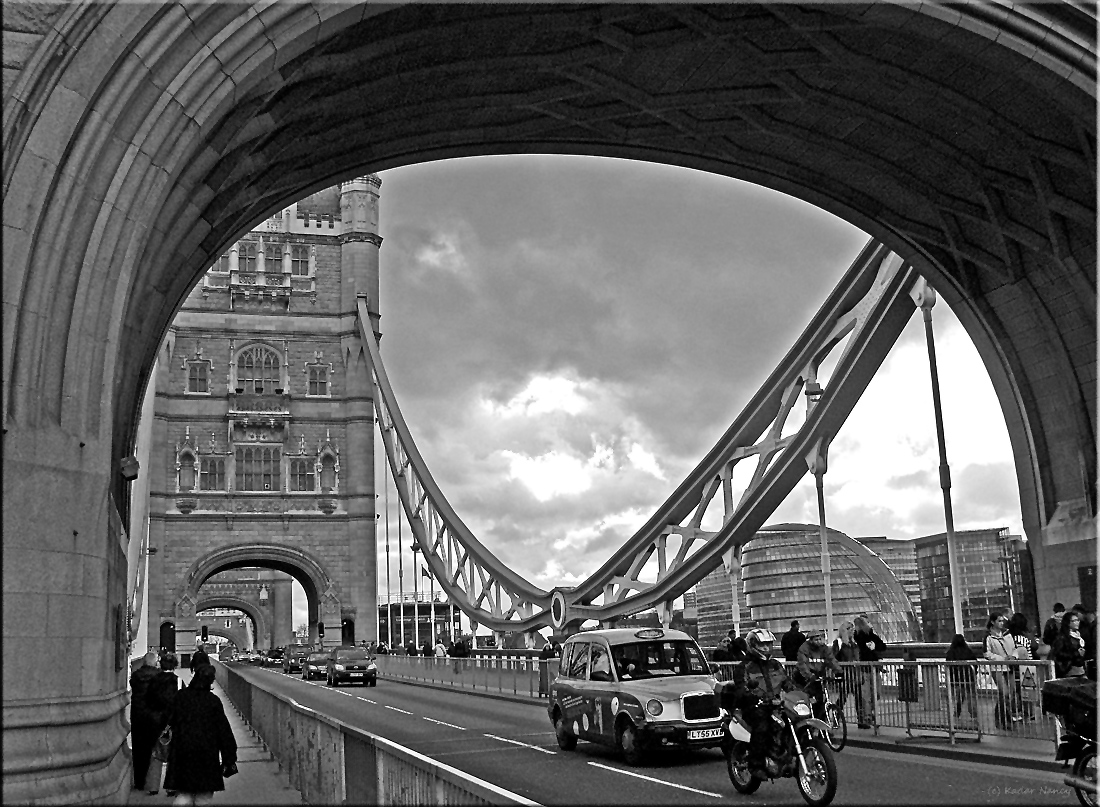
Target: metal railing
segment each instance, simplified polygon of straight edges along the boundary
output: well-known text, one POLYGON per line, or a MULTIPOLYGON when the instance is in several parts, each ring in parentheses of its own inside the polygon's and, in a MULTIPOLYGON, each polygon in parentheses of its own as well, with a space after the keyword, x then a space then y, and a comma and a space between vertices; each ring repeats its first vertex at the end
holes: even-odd
POLYGON ((299 791, 307 804, 489 805, 533 805, 537 803, 371 733, 315 711, 255 684, 230 667, 215 663, 217 681, 237 710, 288 774, 290 785, 299 791))
POLYGON ((543 697, 547 694, 550 666, 553 662, 555 672, 558 659, 543 660, 521 656, 500 656, 448 658, 395 655, 380 655, 375 658, 380 675, 402 680, 422 682, 468 690, 535 697, 543 697))
MULTIPOLYGON (((842 707, 850 725, 867 724, 877 733, 883 727, 905 729, 909 737, 916 731, 943 731, 950 742, 979 740, 983 734, 1057 742, 1057 731, 1053 717, 1042 713, 1040 695, 1043 682, 1054 677, 1053 661, 1017 661, 993 662, 985 660, 952 662, 938 660, 890 661, 875 662, 844 662, 840 664, 843 672, 842 684, 833 687, 832 695, 842 707)), ((738 662, 718 662, 718 680, 731 680, 738 662)), ((796 664, 787 662, 788 674, 793 675, 796 664)))

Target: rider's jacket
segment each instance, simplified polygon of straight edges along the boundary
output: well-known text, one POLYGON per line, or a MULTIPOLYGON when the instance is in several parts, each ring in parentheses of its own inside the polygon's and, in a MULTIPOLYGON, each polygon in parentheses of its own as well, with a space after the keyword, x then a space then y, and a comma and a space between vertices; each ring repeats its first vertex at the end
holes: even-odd
POLYGON ((764 660, 750 655, 736 673, 740 700, 744 706, 754 704, 759 700, 769 700, 778 696, 781 692, 793 690, 794 686, 786 674, 783 664, 775 659, 764 660))
POLYGON ((799 648, 797 656, 797 671, 803 682, 822 675, 826 667, 831 668, 837 675, 841 674, 841 669, 830 646, 824 644, 812 645, 808 640, 799 648))

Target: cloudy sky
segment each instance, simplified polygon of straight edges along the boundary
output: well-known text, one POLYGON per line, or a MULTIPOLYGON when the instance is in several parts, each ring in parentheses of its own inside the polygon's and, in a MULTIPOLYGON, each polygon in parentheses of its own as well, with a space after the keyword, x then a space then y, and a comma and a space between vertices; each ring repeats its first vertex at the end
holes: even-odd
MULTIPOLYGON (((543 588, 574 584, 586 578, 649 517, 727 428, 803 329, 868 238, 862 231, 812 206, 754 185, 685 169, 597 157, 486 157, 409 166, 381 173, 381 323, 383 359, 414 437, 445 495, 480 541, 523 576, 543 588)), ((944 530, 928 364, 921 320, 916 315, 833 444, 825 482, 828 523, 852 536, 911 538, 944 530)), ((941 300, 934 311, 956 528, 1003 526, 1020 533, 1020 509, 1006 430, 987 375, 968 338, 941 300)), ((817 522, 813 479, 808 475, 769 521, 817 522)), ((391 577, 397 594, 396 497, 390 489, 391 577)), ((380 528, 380 571, 386 560, 380 528)), ((404 580, 411 591, 409 560, 404 580)))

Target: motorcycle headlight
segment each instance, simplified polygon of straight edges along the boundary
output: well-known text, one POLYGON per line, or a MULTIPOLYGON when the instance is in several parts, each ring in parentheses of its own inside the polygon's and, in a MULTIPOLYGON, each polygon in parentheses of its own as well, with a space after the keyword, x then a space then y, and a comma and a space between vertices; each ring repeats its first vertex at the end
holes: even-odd
POLYGON ((655 717, 661 715, 663 711, 663 705, 659 700, 651 699, 646 703, 646 709, 648 713, 655 717))
POLYGON ((337 671, 344 671, 345 669, 344 665, 340 664, 335 664, 333 668, 337 671))
POLYGON ((376 664, 374 663, 369 663, 366 669, 369 671, 376 670, 376 664))
POLYGON ((799 702, 794 705, 794 712, 800 716, 809 716, 811 713, 811 709, 809 704, 804 702, 799 702))

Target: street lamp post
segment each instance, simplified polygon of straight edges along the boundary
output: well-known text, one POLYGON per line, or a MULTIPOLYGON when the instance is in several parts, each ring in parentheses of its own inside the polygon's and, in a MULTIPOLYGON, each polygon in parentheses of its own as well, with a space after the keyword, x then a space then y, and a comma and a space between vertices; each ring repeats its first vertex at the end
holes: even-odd
MULTIPOLYGON (((826 634, 827 638, 832 637, 834 628, 834 617, 831 587, 831 562, 826 521, 823 487, 823 478, 827 468, 828 441, 821 437, 810 455, 806 459, 809 470, 814 475, 818 506, 821 562, 821 568, 824 585, 826 634)), ((822 389, 815 383, 807 385, 807 393, 813 406, 820 397, 822 389), (816 387, 816 398, 813 392, 816 387)))

